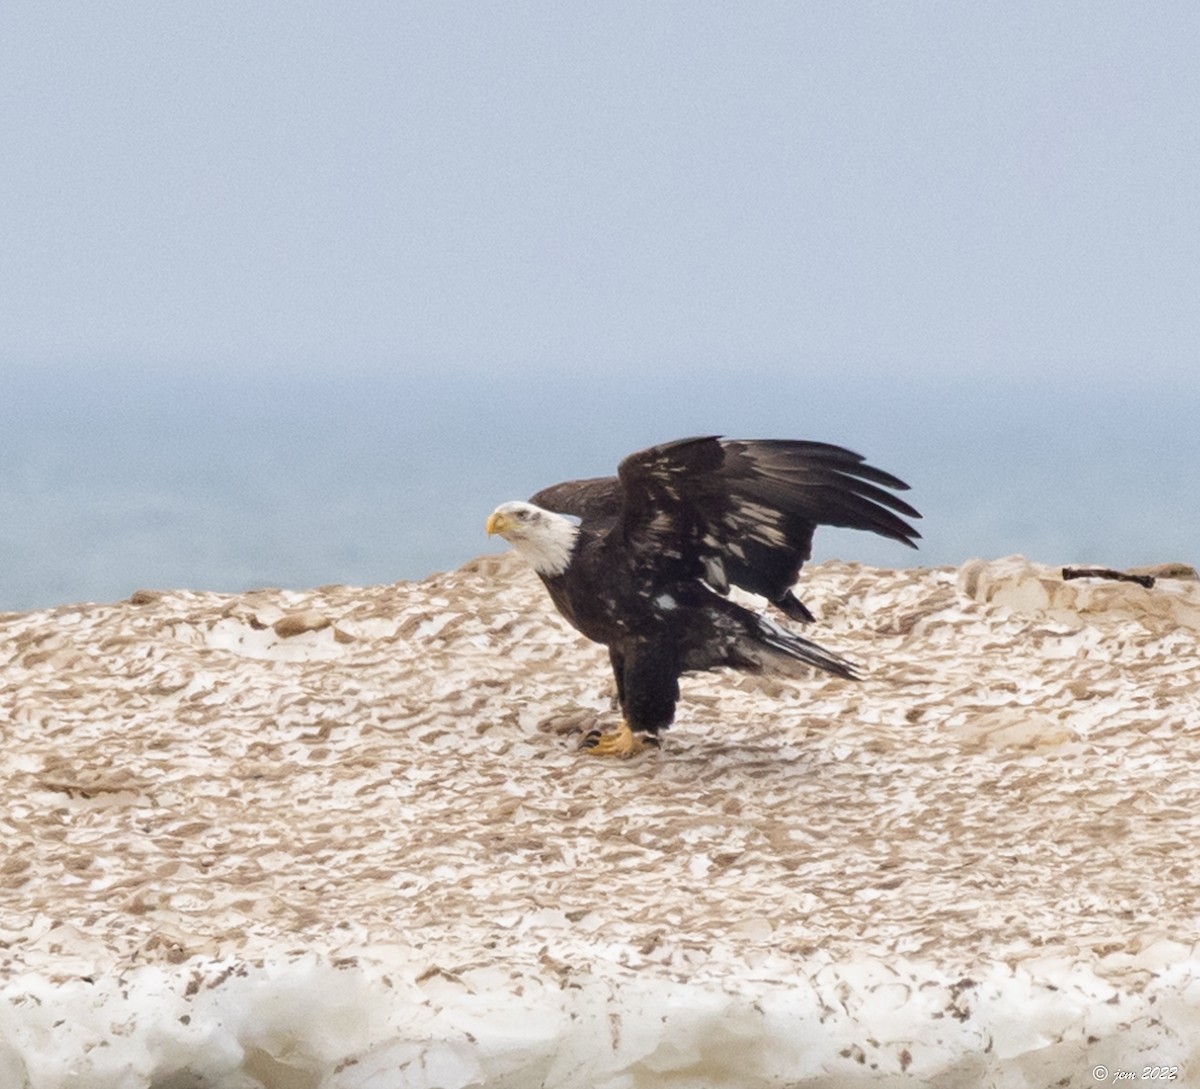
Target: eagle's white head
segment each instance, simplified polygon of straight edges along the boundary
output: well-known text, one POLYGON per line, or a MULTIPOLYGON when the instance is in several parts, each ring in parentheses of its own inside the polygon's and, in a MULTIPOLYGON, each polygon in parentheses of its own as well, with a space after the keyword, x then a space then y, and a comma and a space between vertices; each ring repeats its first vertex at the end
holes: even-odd
POLYGON ((498 506, 488 518, 486 529, 489 535, 497 534, 509 542, 531 565, 539 575, 553 576, 561 574, 568 567, 578 532, 577 526, 568 518, 526 502, 512 501, 498 506))

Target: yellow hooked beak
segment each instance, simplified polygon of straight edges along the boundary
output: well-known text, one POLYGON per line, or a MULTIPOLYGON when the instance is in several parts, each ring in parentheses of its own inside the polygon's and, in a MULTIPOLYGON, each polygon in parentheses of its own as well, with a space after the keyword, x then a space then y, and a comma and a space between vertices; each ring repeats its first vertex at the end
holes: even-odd
POLYGON ((488 518, 486 525, 486 531, 488 536, 502 534, 509 526, 509 520, 507 516, 498 512, 493 512, 488 518))

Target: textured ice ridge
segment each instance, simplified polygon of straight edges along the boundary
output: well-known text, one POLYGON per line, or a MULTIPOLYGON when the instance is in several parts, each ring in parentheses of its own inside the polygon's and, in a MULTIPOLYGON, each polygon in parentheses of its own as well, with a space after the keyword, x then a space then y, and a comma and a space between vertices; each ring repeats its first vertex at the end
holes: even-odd
POLYGON ((865 679, 685 677, 679 717, 661 753, 609 764, 578 754, 582 734, 614 719, 606 654, 566 629, 529 571, 501 556, 417 583, 228 595, 142 591, 128 601, 0 617, 0 1089, 677 1089, 894 1085, 1093 1088, 1095 1070, 1176 1069, 1178 1085, 1200 1076, 1200 974, 1195 901, 1200 862, 1200 584, 1180 568, 1147 586, 1079 579, 1017 557, 951 569, 889 571, 828 562, 806 571, 800 594, 819 618, 805 633, 866 667, 865 679))
POLYGON ((698 1086, 742 1087, 898 1084, 1029 1086, 1087 1085, 1096 1064, 1118 1069, 1172 1063, 1195 1069, 1200 1031, 1200 963, 1183 948, 1158 947, 1140 959, 1154 981, 1136 993, 1116 988, 1085 967, 1060 958, 1015 969, 993 964, 975 976, 952 978, 936 967, 902 959, 802 967, 787 980, 745 979, 695 984, 609 970, 602 964, 565 982, 510 975, 501 964, 457 973, 366 961, 336 964, 327 957, 271 958, 257 965, 200 959, 171 968, 141 967, 112 978, 53 984, 35 975, 12 980, 0 990, 0 1084, 9 1087, 114 1089, 208 1087, 212 1089, 456 1089, 542 1086, 546 1089, 617 1089, 698 1086))

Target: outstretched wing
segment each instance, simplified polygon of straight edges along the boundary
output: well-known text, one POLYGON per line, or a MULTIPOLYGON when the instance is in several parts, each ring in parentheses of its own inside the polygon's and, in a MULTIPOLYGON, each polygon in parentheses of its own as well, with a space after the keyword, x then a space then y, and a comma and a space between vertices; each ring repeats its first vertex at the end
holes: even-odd
MULTIPOLYGON (((908 489, 903 481, 868 464, 857 453, 825 443, 783 440, 728 440, 713 436, 675 441, 632 454, 619 465, 622 530, 628 543, 656 562, 677 563, 724 594, 731 584, 768 598, 794 619, 809 620, 812 614, 789 591, 810 554, 813 534, 819 524, 868 530, 914 547, 920 534, 899 515, 919 519, 919 513, 891 492, 908 489)), ((614 503, 606 489, 604 503, 614 503)))
POLYGON ((620 484, 617 477, 601 477, 560 483, 541 490, 531 497, 528 501, 546 510, 579 518, 584 525, 602 521, 611 521, 621 515, 624 501, 620 484))

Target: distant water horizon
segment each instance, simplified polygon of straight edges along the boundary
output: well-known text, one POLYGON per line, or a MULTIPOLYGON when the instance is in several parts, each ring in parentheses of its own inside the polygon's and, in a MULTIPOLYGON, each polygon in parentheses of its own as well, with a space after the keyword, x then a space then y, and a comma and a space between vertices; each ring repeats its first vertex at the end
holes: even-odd
POLYGON ((846 445, 913 485, 908 498, 923 514, 919 552, 860 532, 820 529, 812 559, 839 558, 892 567, 937 566, 1018 553, 1046 563, 1100 562, 1115 567, 1172 560, 1196 563, 1199 551, 1200 386, 1168 391, 1104 383, 979 383, 969 378, 908 382, 776 371, 615 376, 525 375, 193 376, 28 370, 4 378, 10 395, 0 406, 0 611, 20 611, 80 602, 120 600, 139 588, 235 591, 271 586, 299 589, 333 583, 368 585, 421 578, 500 548, 484 536, 483 522, 494 505, 562 479, 613 472, 620 456, 653 442, 701 433, 818 439, 846 445))

